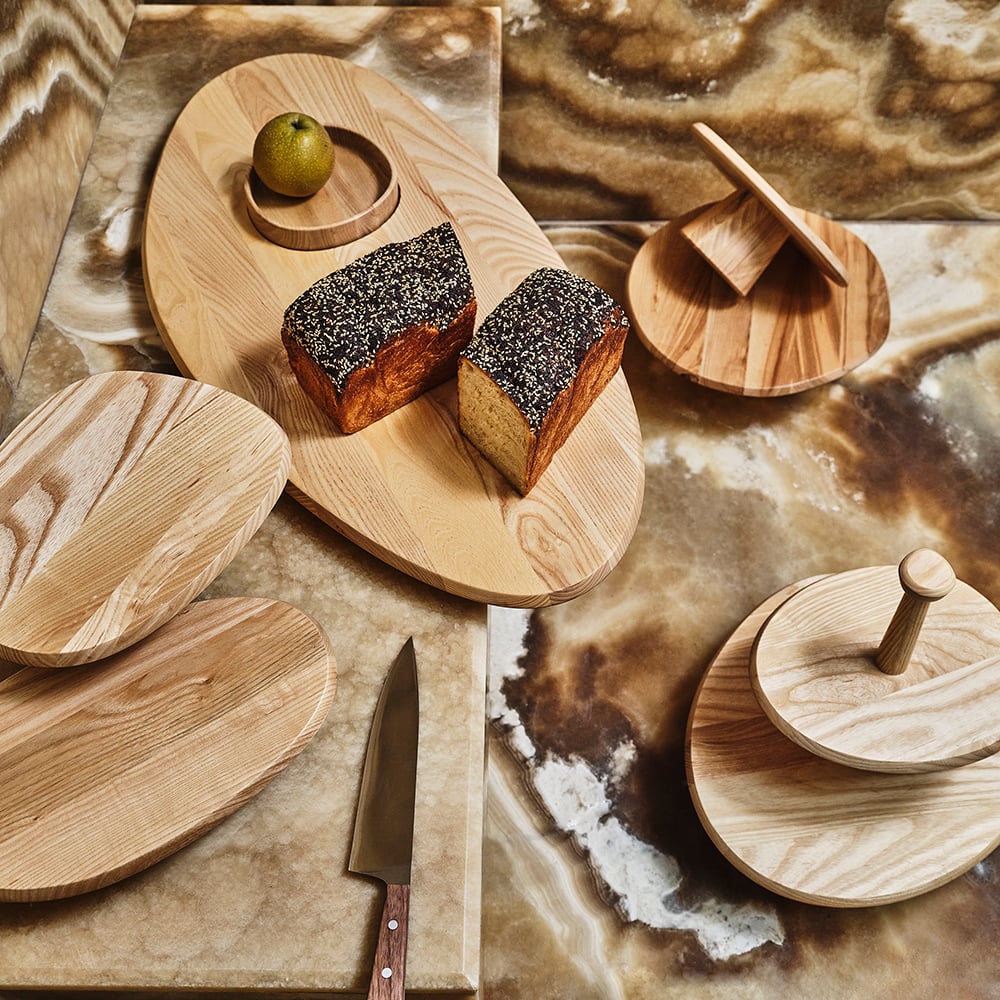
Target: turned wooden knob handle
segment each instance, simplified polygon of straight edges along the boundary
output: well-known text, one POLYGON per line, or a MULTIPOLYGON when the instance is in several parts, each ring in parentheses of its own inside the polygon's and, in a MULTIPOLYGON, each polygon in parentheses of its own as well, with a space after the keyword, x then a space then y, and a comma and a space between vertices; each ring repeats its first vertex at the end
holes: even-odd
POLYGON ((956 576, 950 564, 942 556, 930 549, 921 548, 909 553, 899 564, 899 577, 903 590, 903 594, 876 653, 876 664, 883 673, 897 675, 905 671, 910 661, 930 604, 947 596, 955 586, 956 576))

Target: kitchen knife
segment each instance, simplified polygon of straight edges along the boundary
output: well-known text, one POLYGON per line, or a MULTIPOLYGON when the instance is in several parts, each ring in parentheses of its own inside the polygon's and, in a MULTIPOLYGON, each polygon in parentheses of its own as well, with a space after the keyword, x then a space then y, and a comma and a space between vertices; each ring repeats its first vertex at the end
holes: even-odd
POLYGON ((404 645, 385 679, 372 721, 362 779, 349 864, 349 870, 385 881, 386 894, 378 932, 368 1000, 400 1000, 404 998, 419 722, 418 683, 413 637, 404 645))

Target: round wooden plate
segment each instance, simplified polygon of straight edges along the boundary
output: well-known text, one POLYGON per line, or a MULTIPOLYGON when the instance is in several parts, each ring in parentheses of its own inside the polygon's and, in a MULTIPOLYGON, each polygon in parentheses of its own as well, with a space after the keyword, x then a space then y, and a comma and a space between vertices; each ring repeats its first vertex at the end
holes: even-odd
POLYGON ((839 223, 811 213, 801 213, 804 222, 844 265, 849 280, 845 287, 826 276, 793 240, 787 241, 747 295, 739 295, 683 236, 681 229, 705 210, 705 205, 660 228, 640 249, 633 262, 627 281, 628 304, 637 334, 649 351, 673 370, 702 385, 741 396, 767 397, 791 394, 837 379, 869 358, 885 340, 889 330, 889 298, 881 267, 865 243, 839 223))
POLYGON ((775 594, 746 618, 717 653, 698 688, 688 722, 686 764, 693 801, 706 830, 724 856, 744 874, 774 892, 803 902, 840 907, 868 906, 902 900, 935 888, 967 871, 1000 844, 1000 757, 994 755, 962 767, 925 773, 881 774, 849 767, 815 756, 786 738, 766 717, 751 688, 749 667, 753 642, 769 616, 811 581, 803 581, 775 594))
POLYGON ((811 752, 846 765, 878 771, 925 771, 961 766, 1000 750, 1000 610, 968 584, 959 581, 948 595, 929 606, 912 659, 903 674, 887 675, 876 666, 875 654, 902 594, 896 566, 875 566, 837 574, 806 587, 775 611, 757 637, 751 661, 751 682, 763 710, 781 732, 811 752))
POLYGON ((249 398, 274 417, 289 435, 292 449, 290 492, 325 521, 385 562, 432 586, 485 603, 529 607, 558 603, 587 591, 606 576, 625 552, 640 514, 644 480, 643 448, 637 415, 623 372, 618 374, 581 421, 533 491, 522 499, 459 432, 455 379, 353 435, 342 435, 301 390, 288 364, 280 336, 283 311, 311 283, 382 244, 406 240, 448 219, 454 225, 470 265, 481 320, 537 266, 564 266, 550 242, 489 166, 435 115, 371 70, 322 55, 284 54, 241 64, 208 83, 185 107, 166 142, 148 200, 143 239, 144 276, 151 312, 180 370, 249 398), (303 106, 323 122, 333 122, 369 138, 396 167, 400 202, 380 229, 343 247, 296 253, 260 236, 246 213, 241 188, 254 138, 264 121, 285 110, 303 106))
POLYGON ((266 188, 252 168, 246 172, 243 190, 249 216, 260 234, 281 246, 301 250, 315 250, 344 245, 377 230, 391 215, 399 201, 399 187, 395 169, 386 154, 367 137, 349 129, 325 126, 335 149, 334 170, 326 185, 309 198, 288 198, 266 188))
POLYGON ((0 580, 0 656, 19 663, 51 667, 79 665, 110 655, 144 637, 178 613, 220 573, 260 526, 284 489, 290 462, 289 442, 281 428, 262 411, 233 393, 176 376, 126 371, 92 375, 59 391, 25 418, 0 447, 0 580))
POLYGON ((210 830, 267 784, 307 743, 326 717, 336 686, 335 663, 326 635, 310 617, 284 603, 258 598, 197 601, 147 639, 102 661, 62 672, 24 668, 0 680, 0 770, 0 901, 33 901, 60 898, 101 888, 146 868, 210 830))

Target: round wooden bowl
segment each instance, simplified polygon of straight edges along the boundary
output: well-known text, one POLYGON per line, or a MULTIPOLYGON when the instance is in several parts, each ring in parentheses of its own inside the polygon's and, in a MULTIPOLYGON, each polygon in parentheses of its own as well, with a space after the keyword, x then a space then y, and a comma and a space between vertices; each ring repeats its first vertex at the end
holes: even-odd
POLYGON ((389 158, 374 142, 357 132, 342 127, 326 126, 335 148, 335 162, 331 178, 315 195, 305 198, 286 197, 268 189, 252 169, 246 174, 244 192, 248 214, 256 229, 271 242, 295 250, 320 250, 345 245, 375 231, 392 215, 399 201, 399 185, 395 167, 389 158))

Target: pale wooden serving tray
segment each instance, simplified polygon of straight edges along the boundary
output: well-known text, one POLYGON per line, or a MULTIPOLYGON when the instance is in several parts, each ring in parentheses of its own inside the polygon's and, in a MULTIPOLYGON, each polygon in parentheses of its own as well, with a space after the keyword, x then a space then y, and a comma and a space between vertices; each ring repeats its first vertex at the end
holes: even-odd
POLYGON ((408 239, 447 219, 454 223, 473 274, 480 320, 532 270, 540 266, 564 266, 548 240, 496 175, 449 127, 378 74, 327 56, 291 53, 244 63, 212 80, 186 105, 166 143, 148 200, 143 242, 144 275, 151 311, 180 370, 240 394, 273 415, 289 434, 292 449, 291 492, 321 518, 378 558, 428 584, 473 600, 520 607, 542 606, 573 598, 599 583, 621 558, 632 536, 641 508, 644 477, 642 446, 637 417, 625 377, 620 371, 571 436, 531 495, 522 499, 458 432, 454 380, 355 435, 342 435, 302 392, 287 363, 279 335, 283 310, 315 280, 384 243, 408 239), (399 180, 399 205, 379 230, 344 247, 310 251, 286 250, 260 235, 247 215, 242 188, 256 131, 275 113, 300 109, 326 124, 343 126, 369 138, 392 162, 399 180))
POLYGON ((968 870, 1000 844, 1000 755, 946 770, 921 773, 878 773, 845 766, 817 756, 787 739, 764 714, 750 684, 750 661, 754 641, 770 615, 811 581, 802 581, 767 600, 740 625, 715 656, 698 689, 688 723, 686 765, 693 801, 705 828, 723 855, 740 871, 772 891, 799 901, 838 907, 870 906, 906 899, 939 886, 968 870))
POLYGON ((114 372, 91 376, 56 393, 21 422, 0 448, 0 523, 4 532, 0 556, 4 586, 0 599, 0 656, 27 665, 63 667, 94 661, 138 641, 178 613, 219 574, 259 527, 283 491, 290 463, 290 448, 283 430, 263 412, 232 393, 175 376, 138 372, 114 372))
POLYGON ((0 901, 32 901, 54 899, 98 889, 148 867, 209 830, 260 790, 304 747, 326 716, 336 685, 334 658, 324 632, 312 619, 284 603, 258 598, 198 601, 145 640, 98 663, 58 672, 25 666, 0 681, 0 770, 0 901))

